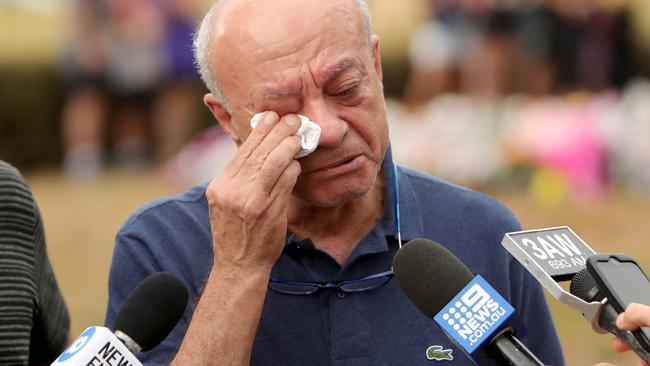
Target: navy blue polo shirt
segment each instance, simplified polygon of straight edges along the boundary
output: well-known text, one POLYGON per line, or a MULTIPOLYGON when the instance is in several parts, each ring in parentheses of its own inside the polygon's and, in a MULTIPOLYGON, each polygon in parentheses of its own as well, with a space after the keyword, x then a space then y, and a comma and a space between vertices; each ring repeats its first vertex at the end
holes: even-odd
MULTIPOLYGON (((268 290, 253 349, 251 365, 316 365, 320 366, 423 365, 451 362, 456 365, 496 365, 480 349, 473 354, 474 362, 452 343, 435 322, 421 313, 400 290, 394 279, 384 286, 365 293, 343 294, 327 289, 308 296, 287 295, 268 290), (452 350, 453 361, 428 360, 426 350, 434 344, 452 350)), ((504 206, 489 197, 399 166, 398 170, 403 242, 421 237, 436 241, 449 249, 476 274, 482 275, 517 310, 510 322, 517 330, 517 336, 547 365, 564 365, 561 348, 540 286, 500 245, 504 233, 521 229, 518 221, 504 206)), ((170 272, 185 282, 190 294, 190 303, 182 319, 169 336, 156 348, 139 356, 145 365, 163 365, 169 363, 180 345, 212 266, 213 251, 205 192, 207 185, 200 185, 182 194, 148 204, 128 219, 117 235, 109 279, 109 301, 105 325, 112 327, 118 310, 130 292, 150 274, 160 271, 170 272)), ((309 240, 296 241, 289 233, 284 250, 272 271, 272 277, 285 280, 330 281, 357 278, 389 270, 397 248, 393 174, 393 165, 389 149, 383 164, 386 190, 384 217, 357 246, 343 267, 309 240)))

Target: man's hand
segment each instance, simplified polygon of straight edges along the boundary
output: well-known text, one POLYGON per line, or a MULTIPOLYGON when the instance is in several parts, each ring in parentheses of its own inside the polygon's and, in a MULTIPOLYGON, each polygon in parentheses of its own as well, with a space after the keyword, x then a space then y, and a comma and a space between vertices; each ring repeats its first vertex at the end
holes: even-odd
POLYGON ((623 330, 633 331, 638 329, 641 327, 646 327, 650 326, 650 306, 640 304, 636 303, 631 303, 624 312, 619 315, 616 321, 617 327, 623 330))
POLYGON ((240 147, 235 157, 219 176, 210 183, 206 193, 208 201, 216 267, 223 267, 231 269, 257 269, 262 268, 270 270, 282 251, 287 228, 287 210, 290 197, 301 170, 300 165, 294 158, 301 147, 299 138, 292 136, 300 126, 300 119, 295 115, 286 115, 281 120, 275 112, 268 112, 240 147))
POLYGON ((240 147, 235 157, 222 173, 211 182, 206 192, 208 202, 215 258, 213 267, 197 305, 180 348, 171 365, 214 365, 249 366, 254 338, 257 330, 266 293, 271 268, 282 252, 287 228, 287 213, 290 197, 300 172, 300 165, 294 158, 301 148, 299 139, 293 135, 300 125, 297 115, 286 115, 281 120, 275 112, 269 112, 240 147))
MULTIPOLYGON (((633 303, 628 306, 624 312, 620 314, 616 321, 617 327, 623 330, 633 331, 638 329, 641 327, 645 327, 650 326, 650 307, 642 304, 633 303)), ((624 342, 617 338, 612 343, 612 348, 617 352, 624 352, 630 350, 630 349, 624 342)), ((639 366, 648 366, 646 362, 640 361, 636 364, 639 366)))
MULTIPOLYGON (((635 303, 633 303, 628 306, 624 312, 619 315, 616 321, 617 327, 623 330, 632 331, 639 329, 641 327, 646 327, 650 326, 650 306, 643 305, 635 303)), ((615 338, 612 343, 612 347, 615 352, 625 352, 630 350, 629 346, 618 338, 615 338)), ((639 360, 636 366, 648 366, 646 362, 639 360)), ((594 366, 613 366, 611 365, 602 363, 594 366)))

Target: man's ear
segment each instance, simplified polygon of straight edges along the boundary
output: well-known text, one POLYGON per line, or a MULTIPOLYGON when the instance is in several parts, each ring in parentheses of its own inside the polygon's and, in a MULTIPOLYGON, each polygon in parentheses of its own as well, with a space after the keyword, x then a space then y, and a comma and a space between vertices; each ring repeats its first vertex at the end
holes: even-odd
POLYGON ((210 93, 205 95, 203 99, 204 103, 214 116, 217 120, 222 128, 229 134, 231 138, 235 143, 239 145, 242 141, 234 125, 232 116, 225 107, 222 102, 217 99, 213 94, 210 93))
POLYGON ((380 50, 380 40, 378 35, 374 34, 371 37, 372 53, 374 64, 374 68, 377 74, 379 80, 382 84, 383 88, 383 72, 381 63, 380 50))

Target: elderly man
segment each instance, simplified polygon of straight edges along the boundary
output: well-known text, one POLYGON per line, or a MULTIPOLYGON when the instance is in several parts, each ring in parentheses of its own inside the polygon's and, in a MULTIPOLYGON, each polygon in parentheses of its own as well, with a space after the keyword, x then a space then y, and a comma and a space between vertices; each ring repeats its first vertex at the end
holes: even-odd
MULTIPOLYGON (((214 5, 201 24, 196 40, 197 61, 210 92, 203 101, 239 147, 237 154, 221 174, 208 184, 146 206, 129 219, 117 236, 111 272, 107 323, 110 327, 122 302, 131 290, 152 271, 168 271, 183 279, 196 300, 172 334, 158 348, 141 356, 147 364, 206 365, 426 365, 436 361, 428 360, 426 350, 435 344, 452 351, 453 361, 460 365, 475 364, 444 335, 442 330, 410 303, 391 276, 392 258, 400 242, 423 236, 444 244, 475 272, 487 278, 516 308, 518 335, 546 364, 563 365, 561 352, 541 290, 532 279, 499 245, 504 232, 520 229, 511 213, 492 199, 393 164, 389 148, 378 37, 373 35, 367 4, 361 0, 222 0, 214 5), (295 134, 300 124, 297 114, 306 115, 323 129, 317 149, 310 156, 294 159, 301 147, 295 134), (255 128, 249 127, 252 115, 270 110, 255 128)), ((475 357, 478 364, 495 364, 479 352, 475 357)))

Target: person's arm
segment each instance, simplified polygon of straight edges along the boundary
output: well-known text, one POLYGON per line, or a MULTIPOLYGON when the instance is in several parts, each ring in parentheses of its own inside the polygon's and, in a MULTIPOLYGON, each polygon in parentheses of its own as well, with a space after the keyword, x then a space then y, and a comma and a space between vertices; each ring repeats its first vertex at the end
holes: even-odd
POLYGON ((34 314, 32 331, 30 343, 30 365, 50 364, 64 350, 68 342, 70 329, 70 320, 66 305, 57 283, 53 270, 47 255, 43 226, 38 208, 35 203, 34 208, 35 225, 34 242, 34 252, 35 264, 34 279, 37 290, 37 302, 34 314))
POLYGON ((285 116, 278 122, 278 115, 272 112, 265 116, 265 123, 259 123, 247 139, 240 147, 235 157, 222 174, 212 181, 206 192, 209 208, 214 251, 214 264, 180 347, 171 365, 215 365, 242 366, 250 363, 252 346, 260 319, 271 269, 283 249, 287 226, 287 213, 289 201, 300 171, 300 165, 294 158, 300 148, 300 141, 292 134, 298 129, 299 121, 295 115, 285 116))
POLYGON ((3 360, 8 363, 38 365, 51 363, 65 347, 70 328, 70 321, 66 306, 60 291, 47 255, 43 225, 38 208, 29 187, 17 169, 0 160, 0 256, 7 261, 0 268, 3 285, 2 295, 11 297, 11 309, 7 309, 0 318, 0 323, 7 329, 14 327, 13 335, 9 342, 2 342, 0 353, 8 356, 3 360))

